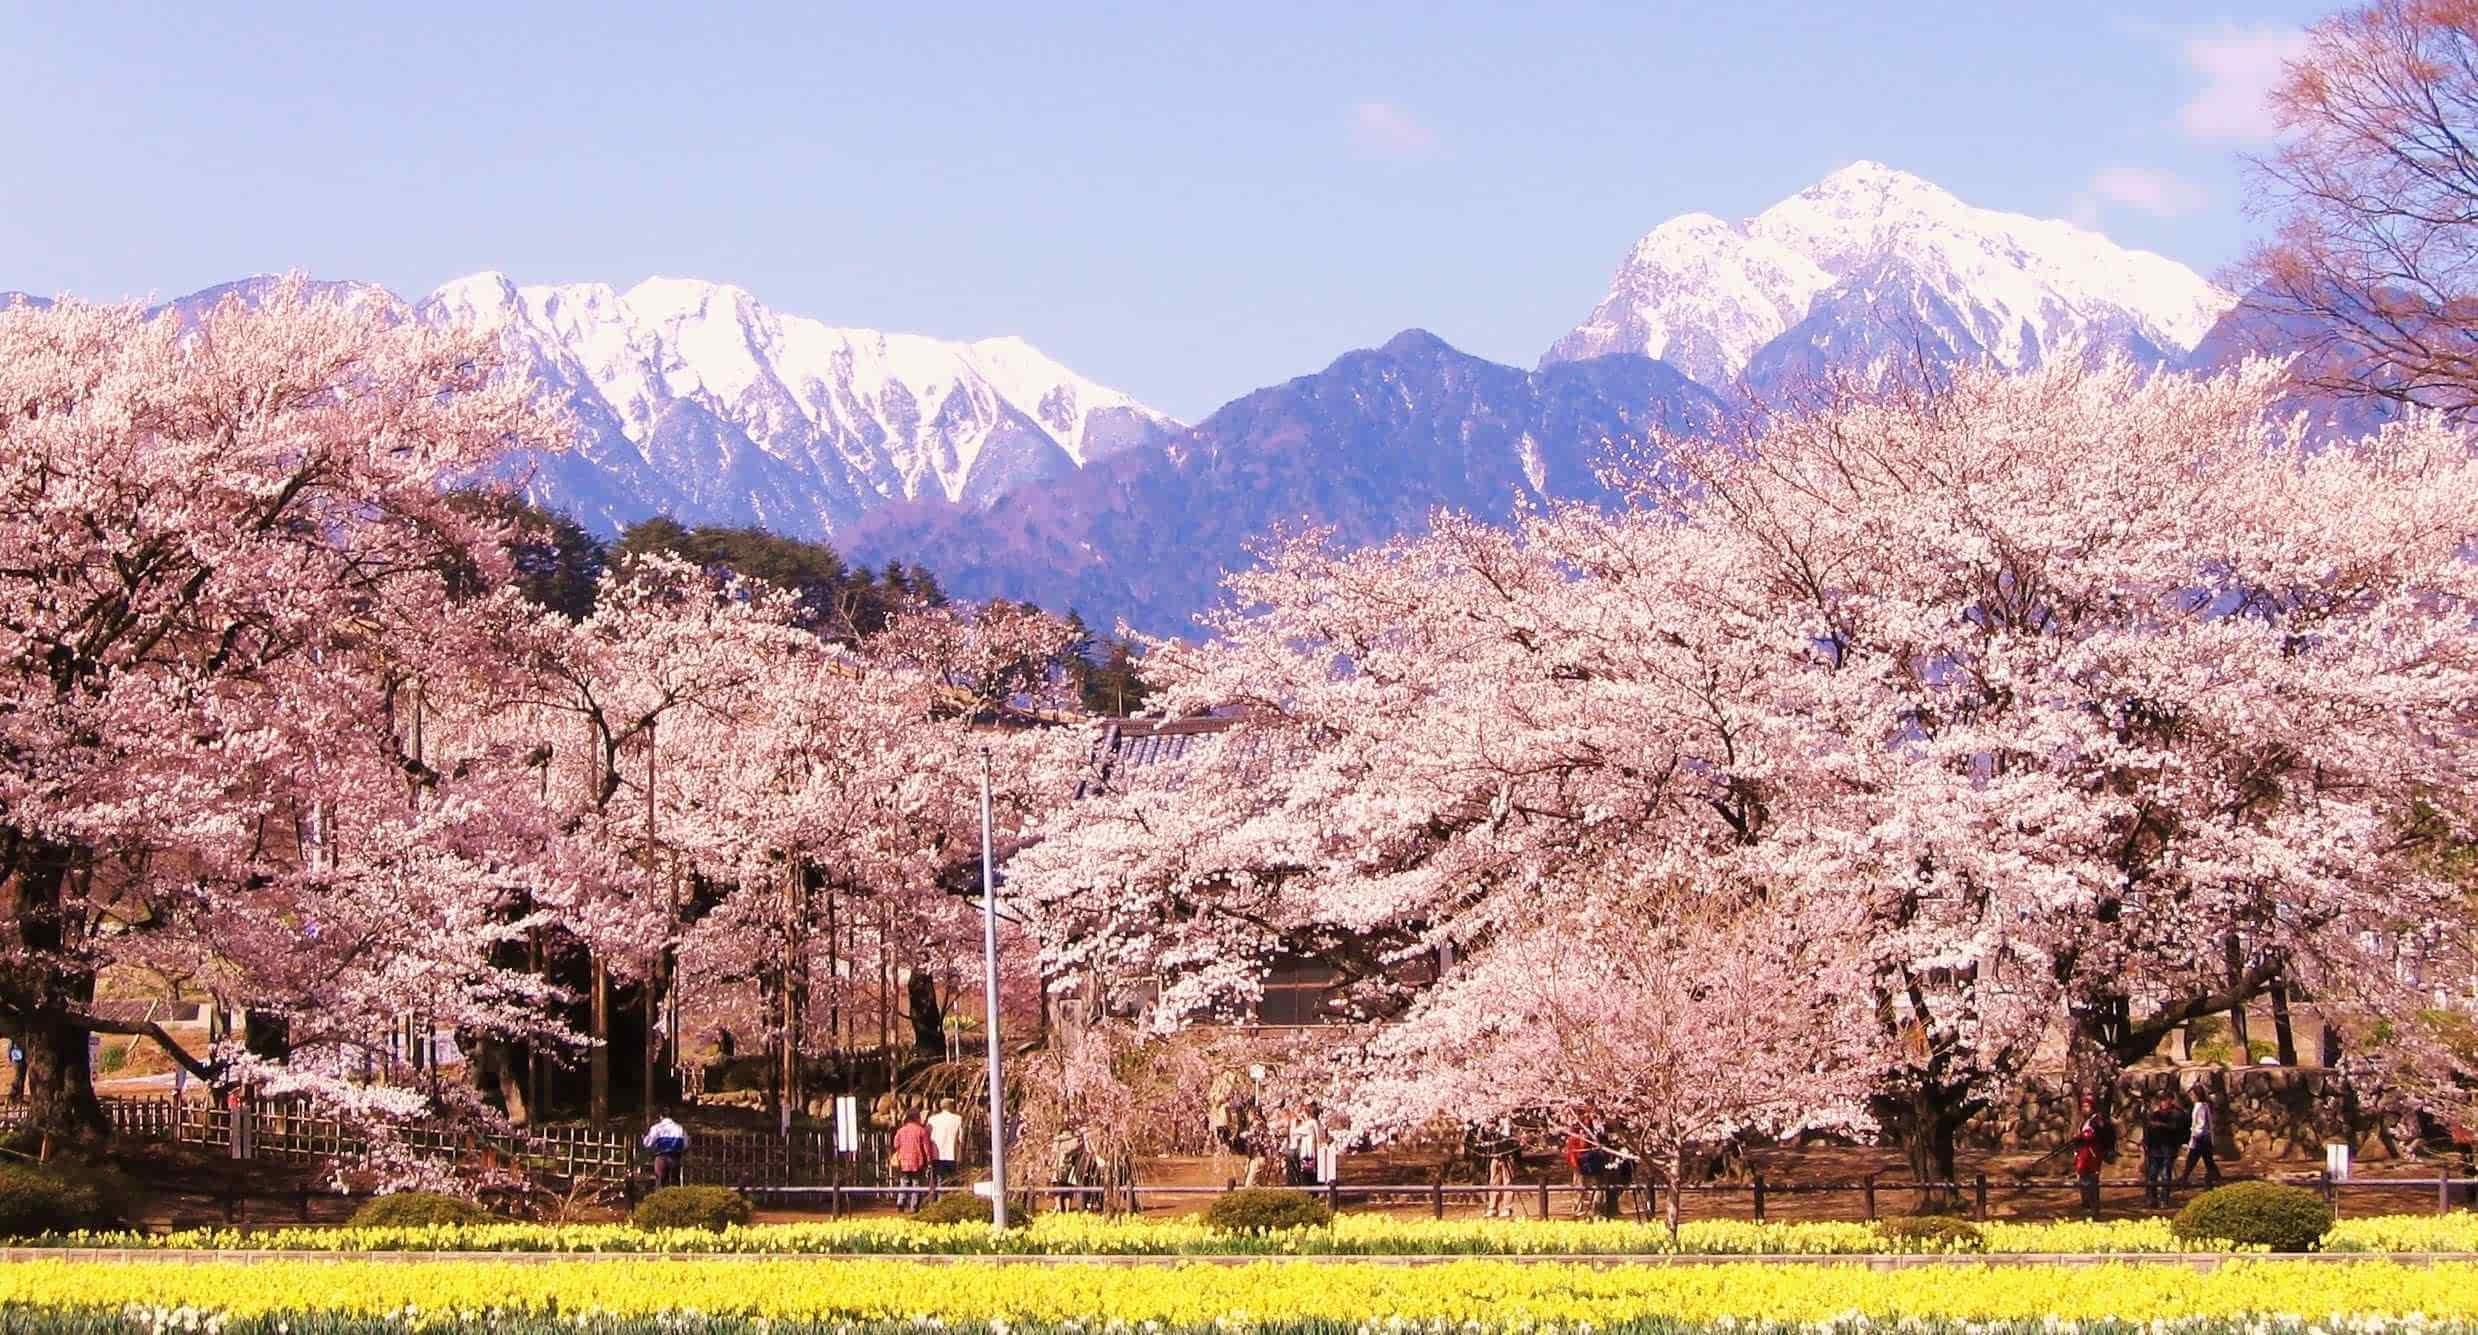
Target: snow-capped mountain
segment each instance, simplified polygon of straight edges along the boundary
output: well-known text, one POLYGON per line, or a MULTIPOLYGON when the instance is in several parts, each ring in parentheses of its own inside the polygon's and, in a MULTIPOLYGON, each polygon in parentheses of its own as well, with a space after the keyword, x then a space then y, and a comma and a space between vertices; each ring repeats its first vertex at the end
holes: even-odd
POLYGON ((1928 181, 1874 162, 1859 162, 1738 224, 1694 213, 1664 223, 1635 243, 1594 312, 1544 354, 1543 365, 1624 352, 1667 360, 1708 387, 1746 380, 1760 385, 1885 357, 2032 365, 2065 343, 2091 350, 2122 348, 2150 362, 2174 361, 2190 352, 2236 299, 2171 259, 2125 248, 2076 225, 1973 207, 1928 181))
POLYGON ((552 458, 518 460, 535 498, 605 530, 659 511, 693 522, 750 524, 804 537, 833 533, 881 502, 929 497, 978 507, 1027 482, 1063 475, 1111 454, 1162 439, 1181 425, 1119 392, 1083 378, 1015 337, 967 343, 842 327, 772 311, 739 287, 685 279, 651 278, 623 292, 599 283, 519 286, 496 272, 448 282, 414 307, 421 318, 464 321, 499 332, 530 373, 565 400, 577 418, 577 449, 552 458))

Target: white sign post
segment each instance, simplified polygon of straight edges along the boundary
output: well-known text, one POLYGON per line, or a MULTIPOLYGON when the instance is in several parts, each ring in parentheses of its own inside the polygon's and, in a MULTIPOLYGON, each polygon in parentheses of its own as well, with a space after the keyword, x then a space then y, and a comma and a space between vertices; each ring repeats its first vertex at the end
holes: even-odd
POLYGON ((2345 1143, 2334 1143, 2326 1144, 2326 1175, 2331 1182, 2348 1182, 2350 1175, 2350 1147, 2345 1143))
POLYGON ((853 1154, 859 1150, 859 1134, 856 1096, 842 1095, 835 1098, 835 1149, 838 1153, 853 1154))

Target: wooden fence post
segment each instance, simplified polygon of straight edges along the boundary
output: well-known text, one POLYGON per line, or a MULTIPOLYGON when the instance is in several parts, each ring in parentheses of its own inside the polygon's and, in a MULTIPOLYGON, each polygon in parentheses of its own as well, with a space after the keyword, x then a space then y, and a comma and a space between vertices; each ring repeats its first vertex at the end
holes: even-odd
POLYGON ((1445 1194, 1441 1176, 1440 1179, 1432 1183, 1432 1212, 1435 1219, 1442 1220, 1445 1216, 1445 1194))
POLYGON ((1544 1173, 1538 1184, 1539 1218, 1544 1221, 1550 1218, 1551 1198, 1550 1185, 1544 1173))
POLYGON ((1985 1222, 1989 1219, 1988 1180, 1984 1172, 1976 1175, 1974 1182, 1974 1219, 1980 1222, 1985 1222))
POLYGON ((1752 1178, 1753 1221, 1759 1224, 1765 1222, 1766 1212, 1766 1181, 1759 1171, 1752 1178))
POLYGON ((1876 1186, 1878 1174, 1870 1172, 1863 1182, 1863 1197, 1866 1221, 1873 1222, 1879 1218, 1876 1191, 1876 1186))

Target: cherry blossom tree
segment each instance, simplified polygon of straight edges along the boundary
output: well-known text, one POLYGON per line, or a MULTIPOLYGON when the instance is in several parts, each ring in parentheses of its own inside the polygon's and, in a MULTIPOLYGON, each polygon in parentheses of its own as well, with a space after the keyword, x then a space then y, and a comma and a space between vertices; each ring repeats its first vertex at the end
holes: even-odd
POLYGON ((496 375, 490 345, 461 333, 398 322, 378 307, 315 298, 294 281, 253 309, 229 301, 194 324, 78 302, 0 313, 0 659, 12 675, 0 715, 0 1012, 26 1051, 33 1124, 47 1131, 88 1135, 101 1127, 87 1066, 87 1034, 140 1031, 207 1076, 224 1068, 182 1055, 158 1028, 105 1018, 93 1005, 97 975, 121 963, 175 965, 235 999, 339 1026, 298 1028, 280 1048, 357 1043, 352 1025, 419 997, 508 1019, 526 1007, 526 987, 479 964, 495 931, 469 911, 508 851, 488 769, 445 777, 412 753, 391 705, 427 655, 466 655, 506 627, 512 608, 482 532, 442 500, 441 488, 511 447, 555 447, 559 433, 520 385, 496 375))
MULTIPOLYGON (((1689 1179, 1689 1155, 1752 1135, 1777 1136, 1807 1128, 1863 1129, 1874 1056, 1850 921, 1817 921, 1816 913, 1850 916, 1846 900, 1819 899, 1800 914, 1748 898, 1744 887, 1722 884, 1634 886, 1617 895, 1582 893, 1547 884, 1528 929, 1492 943, 1468 968, 1448 972, 1409 1024, 1384 1028, 1354 1057, 1353 1126, 1361 1134, 1383 1135, 1441 1121, 1481 1128, 1501 1120, 1578 1136, 1643 1163, 1673 1188, 1689 1179)), ((1679 1224, 1680 1196, 1665 1196, 1671 1230, 1679 1224)))
MULTIPOLYGON (((1005 800, 997 811, 1005 831, 1072 781, 1056 729, 1030 727, 1051 681, 1064 624, 1010 605, 920 607, 851 645, 820 637, 794 592, 658 555, 636 555, 607 574, 585 620, 542 619, 521 664, 474 713, 543 759, 538 800, 552 832, 522 910, 549 914, 554 955, 584 964, 560 979, 585 1005, 570 1008, 587 1038, 588 1111, 607 1118, 614 1087, 659 1099, 680 1052, 679 1026, 765 1036, 774 1094, 798 1106, 804 1069, 869 1002, 887 1011, 893 960, 913 966, 945 940, 964 941, 968 906, 947 892, 977 860, 976 789, 982 748, 990 751, 1005 800), (863 961, 881 954, 874 981, 863 961)), ((489 1053, 475 1072, 503 1108, 541 1100, 540 1055, 515 1049, 489 1053)))
POLYGON ((1426 536, 1341 555, 1295 540, 1237 577, 1203 644, 1157 643, 1147 660, 1173 712, 1225 711, 1235 723, 1180 766, 1110 781, 1014 867, 1054 963, 1121 977, 1160 975, 1167 1019, 1243 1004, 1269 959, 1306 953, 1339 964, 1367 1015, 1401 1021, 1403 1052, 1444 1050, 1417 1034, 1495 976, 1493 952, 1529 943, 1545 886, 1573 913, 1639 921, 1633 886, 1749 886, 1788 928, 1843 921, 1872 1023, 1871 1106, 1925 1181, 1951 1181, 1956 1132, 2060 1034, 2095 1078, 2147 1053, 2184 1021, 2241 1004, 2285 978, 2328 1007, 2403 1005, 2357 950, 2358 933, 2419 921, 2450 898, 2416 856, 2413 804, 2453 803, 2439 824, 2465 834, 2473 736, 2473 460, 2462 436, 2424 417, 2318 454, 2269 412, 2283 381, 2271 364, 2206 381, 2060 358, 2027 376, 1965 370, 1932 393, 1897 385, 1761 424, 1741 441, 1674 441, 1615 472, 1633 498, 1621 512, 1557 508, 1505 531, 1442 514, 1426 536))

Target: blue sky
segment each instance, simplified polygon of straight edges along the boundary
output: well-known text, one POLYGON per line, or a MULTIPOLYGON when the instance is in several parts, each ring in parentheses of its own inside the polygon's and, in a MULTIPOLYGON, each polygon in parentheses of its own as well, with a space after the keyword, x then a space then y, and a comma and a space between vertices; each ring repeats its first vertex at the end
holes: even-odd
POLYGON ((1186 417, 1417 324, 1479 354, 1525 365, 1592 306, 1632 238, 1679 211, 1747 215, 1852 159, 1874 158, 1933 179, 1974 204, 2091 221, 2116 238, 2216 270, 2251 236, 2237 154, 2260 145, 2260 82, 2324 3, 2177 8, 1965 3, 1465 6, 1452 4, 996 5, 70 5, 0 0, 0 287, 100 297, 170 296, 252 272, 301 268, 416 293, 481 268, 529 281, 633 281, 658 272, 737 282, 777 308, 844 324, 970 337, 1017 332, 1089 375, 1186 417))

